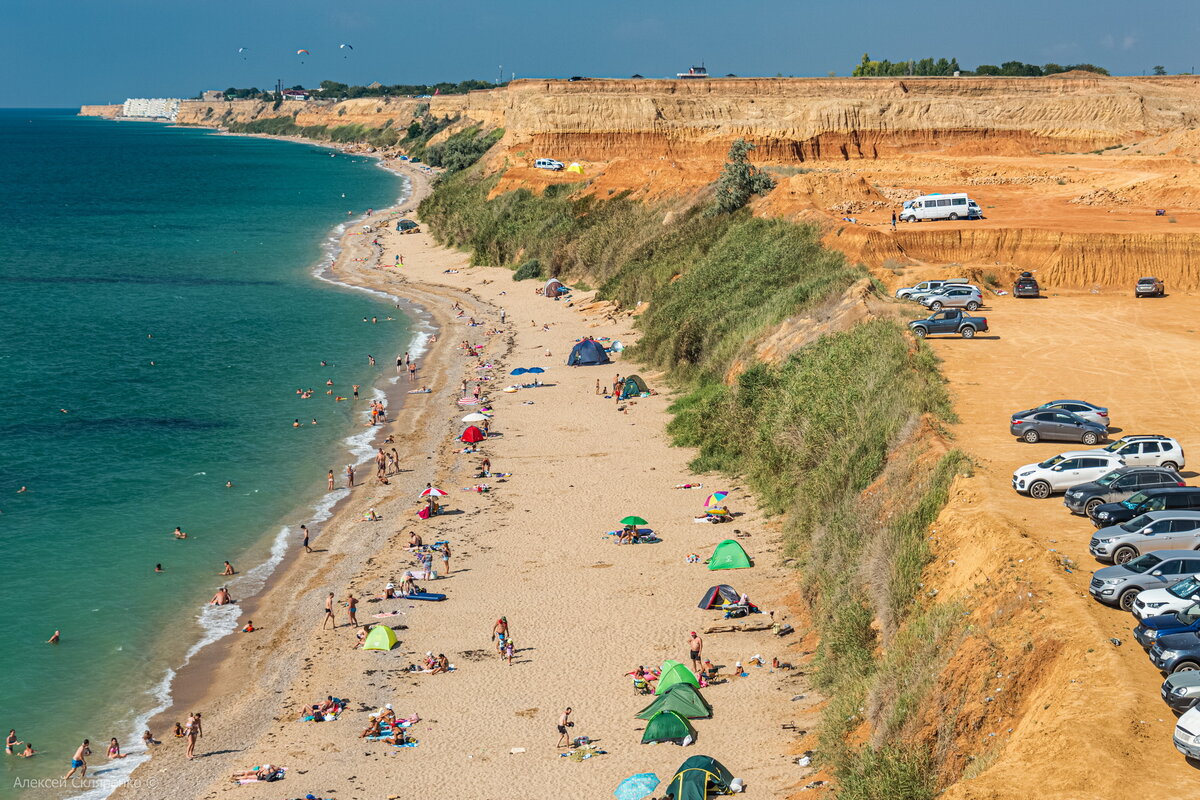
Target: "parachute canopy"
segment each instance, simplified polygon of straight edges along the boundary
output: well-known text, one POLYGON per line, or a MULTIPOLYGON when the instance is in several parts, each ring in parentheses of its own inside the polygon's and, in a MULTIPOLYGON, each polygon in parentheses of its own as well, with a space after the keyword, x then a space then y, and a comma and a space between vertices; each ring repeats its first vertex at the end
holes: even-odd
POLYGON ((353 50, 353 48, 350 44, 344 43, 343 43, 339 45, 339 49, 344 49, 353 50))
POLYGON ((311 52, 306 49, 299 49, 296 54, 299 55, 309 55, 310 53, 311 52))

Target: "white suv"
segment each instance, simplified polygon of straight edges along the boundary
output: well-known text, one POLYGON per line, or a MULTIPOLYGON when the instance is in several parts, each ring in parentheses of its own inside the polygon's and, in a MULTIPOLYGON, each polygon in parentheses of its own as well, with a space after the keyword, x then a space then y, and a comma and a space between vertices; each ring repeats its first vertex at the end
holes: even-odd
POLYGON ((1106 452, 1118 455, 1130 466, 1159 466, 1178 471, 1186 466, 1183 448, 1177 441, 1169 437, 1158 435, 1132 435, 1123 437, 1102 448, 1099 452, 1106 452))
POLYGON ((1098 450, 1065 452, 1039 463, 1024 465, 1013 472, 1012 487, 1019 493, 1040 499, 1045 499, 1055 492, 1062 492, 1073 486, 1096 480, 1115 469, 1126 464, 1120 456, 1098 450))
POLYGON ((1193 575, 1186 577, 1169 587, 1146 590, 1138 594, 1133 604, 1133 613, 1140 622, 1148 617, 1172 614, 1186 610, 1200 600, 1200 579, 1193 575))

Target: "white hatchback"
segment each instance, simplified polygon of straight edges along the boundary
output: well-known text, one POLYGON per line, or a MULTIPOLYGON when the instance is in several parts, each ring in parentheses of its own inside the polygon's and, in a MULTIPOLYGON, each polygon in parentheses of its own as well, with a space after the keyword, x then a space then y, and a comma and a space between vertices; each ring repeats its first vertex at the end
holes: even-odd
POLYGON ((1200 578, 1189 576, 1168 587, 1146 590, 1139 593, 1133 604, 1132 611, 1139 621, 1154 616, 1172 614, 1186 610, 1200 601, 1200 578))
POLYGON ((1160 435, 1132 435, 1124 436, 1104 447, 1101 451, 1119 455, 1131 466, 1159 466, 1175 470, 1183 469, 1186 463, 1182 446, 1175 439, 1160 435))
POLYGON ((1126 465, 1120 456, 1097 450, 1065 452, 1039 463, 1024 465, 1013 472, 1012 484, 1015 491, 1043 500, 1056 492, 1062 492, 1073 486, 1096 480, 1117 468, 1126 465))

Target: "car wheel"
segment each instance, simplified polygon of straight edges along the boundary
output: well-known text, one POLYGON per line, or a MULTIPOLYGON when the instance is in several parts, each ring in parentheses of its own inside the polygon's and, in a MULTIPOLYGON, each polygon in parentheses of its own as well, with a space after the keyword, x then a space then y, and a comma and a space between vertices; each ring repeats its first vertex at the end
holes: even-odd
POLYGON ((959 215, 956 213, 952 213, 949 215, 949 219, 952 220, 956 221, 959 219, 959 215))
POLYGON ((973 312, 979 309, 980 304, 974 301, 970 301, 972 302, 967 303, 966 308, 969 311, 973 312))
POLYGON ((1089 446, 1095 445, 1099 439, 1098 435, 1095 432, 1089 431, 1084 433, 1081 439, 1082 443, 1089 446))
POLYGON ((941 310, 943 304, 939 301, 933 301, 928 308, 935 312, 941 310))
POLYGON ((1175 462, 1171 461, 1165 461, 1160 465, 1164 468, 1169 469, 1174 471, 1178 471, 1178 466, 1175 462))
POLYGON ((960 333, 962 337, 968 339, 973 338, 976 332, 974 328, 967 326, 969 327, 964 327, 960 333))
POLYGON ((1034 498, 1039 499, 1045 499, 1049 497, 1051 493, 1051 487, 1046 481, 1036 481, 1029 486, 1029 495, 1034 498))
POLYGON ((1128 612, 1132 611, 1133 605, 1140 591, 1137 589, 1130 589, 1122 593, 1118 599, 1118 604, 1121 609, 1128 612))
POLYGON ((1113 555, 1114 564, 1125 564, 1137 557, 1138 554, 1135 548, 1127 546, 1117 548, 1113 555))
POLYGON ((1103 500, 1094 497, 1092 500, 1087 501, 1084 508, 1084 512, 1086 516, 1091 517, 1093 512, 1099 505, 1103 504, 1103 500))
POLYGON ((1040 439, 1040 435, 1037 430, 1029 429, 1023 433, 1022 438, 1025 442, 1033 444, 1038 442, 1040 439))
POLYGON ((1183 672, 1188 672, 1200 670, 1200 665, 1193 661, 1182 661, 1176 665, 1172 671, 1172 674, 1183 672))
POLYGON ((927 334, 927 330, 923 327, 918 326, 913 328, 913 332, 916 337, 920 338, 924 338, 927 334))

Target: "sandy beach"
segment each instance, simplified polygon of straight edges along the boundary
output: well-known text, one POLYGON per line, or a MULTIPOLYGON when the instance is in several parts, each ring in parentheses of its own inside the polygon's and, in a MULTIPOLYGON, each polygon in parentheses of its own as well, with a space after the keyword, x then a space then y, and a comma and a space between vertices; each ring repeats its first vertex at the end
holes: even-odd
MULTIPOLYGON (((228 638, 205 652, 179 675, 175 708, 151 722, 163 744, 113 797, 293 797, 382 798, 429 792, 452 798, 606 797, 629 774, 651 771, 666 780, 690 754, 714 755, 759 796, 782 796, 814 778, 792 762, 813 743, 798 732, 813 727, 816 699, 802 677, 812 648, 788 606, 794 580, 783 565, 779 539, 739 483, 688 471, 689 450, 672 447, 664 431, 671 397, 657 375, 617 356, 610 366, 565 367, 568 351, 581 335, 635 341, 632 318, 580 291, 567 303, 534 293, 541 281, 514 282, 508 269, 468 266, 466 255, 441 248, 424 232, 402 235, 390 228, 349 232, 334 271, 338 279, 405 297, 432 314, 439 335, 419 364, 415 383, 433 391, 407 396, 386 427, 400 456, 401 472, 382 487, 365 466, 349 499, 314 534, 311 555, 295 545, 265 593, 242 604, 258 630, 228 638), (672 659, 687 661, 687 634, 721 622, 721 613, 696 608, 705 589, 726 582, 801 631, 783 639, 767 631, 704 634, 704 652, 728 679, 703 690, 714 718, 696 721, 697 742, 689 747, 639 744, 645 723, 633 716, 653 698, 637 694, 626 672, 672 659), (447 539, 453 547, 450 574, 419 583, 445 602, 376 599, 417 563, 406 546, 413 530, 428 544, 447 539), (359 597, 359 623, 393 625, 400 643, 390 652, 357 650, 344 608, 337 607, 337 629, 321 629, 324 597, 359 597), (462 381, 482 377, 494 411, 492 434, 475 453, 462 453, 460 418, 478 406, 460 404, 462 381), (387 703, 402 717, 421 715, 410 731, 418 746, 402 748, 359 738, 371 712, 387 703), (704 559, 725 538, 737 538, 756 563, 752 569, 712 572, 686 558, 692 552, 704 559), (606 753, 580 762, 561 757, 555 724, 566 706, 574 708, 572 736, 588 736, 606 753), (606 533, 630 513, 644 517, 662 542, 618 547, 606 533), (630 373, 639 373, 658 394, 618 404, 595 391, 630 373), (169 727, 194 709, 203 712, 204 734, 190 763, 169 727), (735 519, 720 525, 694 523, 707 494, 726 489, 735 519), (288 768, 283 782, 234 785, 228 775, 266 762, 288 768), (336 721, 300 722, 302 710, 330 695, 351 701, 336 721), (428 482, 446 491, 446 513, 421 521, 418 496, 428 482), (507 617, 516 651, 511 665, 497 656, 490 635, 500 616, 507 617), (543 386, 505 393, 513 367, 544 367, 543 386), (448 675, 408 672, 428 652, 445 654, 456 669, 448 675), (507 478, 476 478, 483 457, 507 478), (477 359, 460 348, 463 341, 485 346, 477 359), (773 657, 796 668, 772 670, 773 657), (729 677, 740 660, 747 677, 729 677), (362 521, 370 507, 383 519, 362 521), (767 666, 750 665, 759 653, 767 666)), ((413 181, 413 195, 399 208, 376 213, 369 225, 409 216, 429 187, 426 173, 400 166, 413 181)), ((390 371, 395 356, 378 359, 390 371)))

